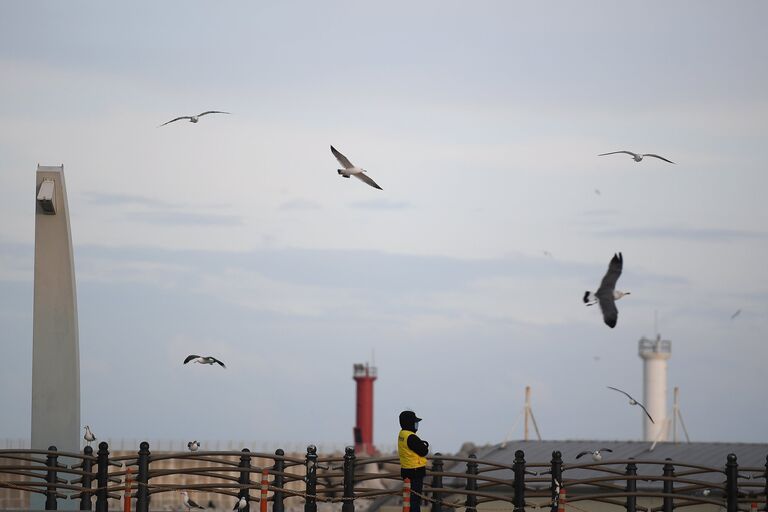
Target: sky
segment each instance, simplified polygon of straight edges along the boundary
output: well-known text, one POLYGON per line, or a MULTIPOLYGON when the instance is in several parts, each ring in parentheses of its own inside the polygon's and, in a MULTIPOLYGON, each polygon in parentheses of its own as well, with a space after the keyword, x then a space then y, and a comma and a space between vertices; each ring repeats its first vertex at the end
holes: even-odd
POLYGON ((643 414, 605 386, 613 386, 642 397, 642 366, 637 340, 659 334, 672 341, 668 387, 680 386, 681 411, 693 441, 765 442, 768 422, 765 399, 768 322, 768 213, 764 156, 768 132, 768 3, 758 1, 410 2, 68 2, 10 1, 0 5, 0 342, 7 363, 0 375, 0 438, 28 438, 30 426, 35 166, 64 164, 75 256, 81 363, 81 417, 102 439, 244 439, 275 443, 350 443, 355 419, 353 363, 376 361, 374 441, 393 447, 399 411, 411 407, 423 420, 419 431, 434 451, 455 452, 465 440, 480 444, 520 438, 525 385, 532 387, 532 407, 544 439, 641 439, 643 414), (604 326, 598 308, 584 308, 582 295, 596 288, 612 255, 621 250, 625 261, 618 288, 633 293, 620 301, 617 328, 604 326), (338 176, 330 144, 366 170, 384 191, 338 176), (227 369, 181 363, 189 353, 213 355, 227 363, 227 369), (627 155, 596 156, 616 149, 659 154, 677 163, 648 158, 637 164, 627 155), (158 127, 169 119, 213 109, 232 113, 158 127))

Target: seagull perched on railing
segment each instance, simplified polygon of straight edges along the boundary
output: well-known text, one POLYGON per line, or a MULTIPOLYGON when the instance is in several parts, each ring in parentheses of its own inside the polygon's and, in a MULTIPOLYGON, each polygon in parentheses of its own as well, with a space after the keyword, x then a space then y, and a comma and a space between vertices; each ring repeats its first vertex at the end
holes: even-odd
POLYGON ((614 328, 617 322, 618 312, 615 301, 632 292, 623 292, 615 289, 616 283, 622 272, 623 266, 623 261, 622 252, 614 254, 609 264, 608 270, 602 280, 599 289, 594 293, 586 291, 583 297, 583 302, 590 306, 599 302, 603 315, 604 321, 609 327, 614 328))
POLYGON ((242 495, 240 498, 235 504, 232 510, 242 510, 246 507, 248 503, 246 498, 242 495))
POLYGON ((188 442, 188 449, 193 452, 197 451, 199 449, 200 445, 200 444, 197 440, 193 440, 195 441, 188 442))
POLYGON ((83 437, 83 438, 86 442, 89 447, 91 443, 97 439, 96 437, 90 429, 88 425, 86 425, 85 427, 84 425, 85 433, 83 437))
POLYGON ((210 114, 231 114, 230 112, 218 111, 213 110, 211 111, 206 111, 196 115, 188 116, 182 116, 178 117, 160 125, 161 127, 171 123, 179 120, 186 119, 193 123, 198 123, 200 117, 210 114))
POLYGON ((657 158, 665 161, 669 163, 675 164, 676 163, 656 154, 639 154, 629 151, 623 150, 621 151, 616 151, 597 155, 599 156, 603 156, 621 153, 627 154, 632 156, 635 162, 640 162, 645 156, 657 158))
POLYGON ((384 190, 379 186, 370 177, 365 174, 367 171, 364 169, 354 165, 342 154, 332 146, 330 146, 331 151, 338 161, 345 169, 337 169, 338 174, 346 178, 354 176, 369 185, 380 190, 384 190))
POLYGON ((184 506, 188 511, 193 508, 198 509, 203 509, 206 508, 198 504, 194 501, 190 499, 186 490, 179 491, 181 493, 184 506))
POLYGON ((576 460, 583 456, 588 454, 592 454, 592 461, 598 462, 602 460, 602 452, 612 452, 612 450, 608 448, 601 448, 601 449, 590 451, 589 450, 580 452, 576 457, 576 460))
POLYGON ((190 362, 190 361, 195 362, 201 364, 207 364, 209 365, 218 364, 224 368, 226 368, 225 364, 219 360, 211 356, 188 355, 184 361, 184 365, 190 362))
POLYGON ((655 423, 653 419, 646 409, 644 405, 635 399, 630 395, 624 391, 614 387, 606 386, 610 389, 619 392, 623 394, 629 398, 629 405, 637 405, 641 407, 644 412, 648 417, 652 423, 655 423))

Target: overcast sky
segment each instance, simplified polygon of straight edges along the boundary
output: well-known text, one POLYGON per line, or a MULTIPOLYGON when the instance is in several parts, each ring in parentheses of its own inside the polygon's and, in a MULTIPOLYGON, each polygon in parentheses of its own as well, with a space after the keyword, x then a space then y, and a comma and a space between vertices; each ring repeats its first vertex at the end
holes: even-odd
POLYGON ((545 439, 640 439, 642 414, 604 386, 612 385, 642 397, 642 366, 636 342, 659 332, 673 343, 668 384, 679 388, 685 423, 694 441, 766 441, 768 414, 765 401, 768 324, 768 217, 765 151, 768 140, 768 3, 762 2, 213 2, 15 2, 0 2, 0 338, 6 363, 0 375, 0 438, 28 438, 30 422, 35 165, 65 165, 76 267, 81 357, 82 417, 101 438, 246 439, 291 443, 351 442, 354 419, 353 364, 376 358, 375 442, 393 446, 399 410, 412 407, 423 419, 421 433, 435 451, 454 452, 464 440, 482 443, 520 437, 524 387, 532 385, 534 411, 545 439), (596 288, 614 251, 625 254, 619 320, 613 331, 603 324, 599 310, 582 305, 583 290, 596 288), (338 176, 329 144, 369 171, 383 191, 338 176), (229 368, 181 365, 187 353, 214 354, 229 368), (211 109, 233 113, 163 126, 166 120, 211 109), (616 155, 596 154, 623 149, 660 154, 678 163, 616 155))

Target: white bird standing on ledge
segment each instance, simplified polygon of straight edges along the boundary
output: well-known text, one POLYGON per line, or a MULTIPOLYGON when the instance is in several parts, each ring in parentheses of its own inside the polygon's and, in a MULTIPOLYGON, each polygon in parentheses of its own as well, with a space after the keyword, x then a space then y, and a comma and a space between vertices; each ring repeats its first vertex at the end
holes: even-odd
POLYGON ((199 509, 203 509, 205 508, 201 506, 189 498, 187 491, 184 490, 180 491, 180 492, 182 496, 183 503, 187 510, 189 511, 189 509, 194 508, 199 509))
POLYGON ((240 497, 240 499, 235 504, 232 510, 242 510, 246 507, 248 502, 247 501, 245 497, 240 497))
POLYGON ((90 429, 88 425, 86 425, 85 427, 84 425, 85 433, 83 437, 83 438, 86 442, 89 447, 91 443, 97 439, 96 437, 90 429))

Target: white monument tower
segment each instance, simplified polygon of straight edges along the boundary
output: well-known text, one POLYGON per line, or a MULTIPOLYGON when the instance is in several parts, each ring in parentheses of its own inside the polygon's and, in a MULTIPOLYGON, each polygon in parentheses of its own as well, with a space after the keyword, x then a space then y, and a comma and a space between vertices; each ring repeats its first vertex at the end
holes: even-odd
POLYGON ((78 326, 73 253, 63 167, 38 166, 36 181, 33 341, 31 448, 45 450, 54 445, 59 451, 78 452, 80 447, 80 387, 78 326))
POLYGON ((651 340, 644 337, 639 340, 639 355, 644 361, 644 390, 643 403, 655 422, 651 423, 647 416, 643 415, 643 426, 644 440, 652 442, 656 441, 663 442, 668 440, 667 415, 667 362, 671 356, 671 341, 661 339, 659 334, 655 340, 651 340))

